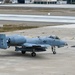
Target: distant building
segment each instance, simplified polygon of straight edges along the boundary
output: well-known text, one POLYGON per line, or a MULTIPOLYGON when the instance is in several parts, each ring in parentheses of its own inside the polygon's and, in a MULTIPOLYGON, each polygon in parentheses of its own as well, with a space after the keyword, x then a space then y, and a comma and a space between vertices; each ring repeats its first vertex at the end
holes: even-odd
POLYGON ((6 0, 0 0, 0 4, 3 4, 5 1, 6 0))
POLYGON ((75 4, 75 0, 67 0, 67 4, 75 4))
POLYGON ((67 0, 33 0, 33 3, 36 4, 67 4, 67 0))
POLYGON ((29 3, 36 4, 75 4, 75 0, 0 0, 0 3, 13 3, 26 4, 31 4, 29 3))
POLYGON ((23 3, 28 4, 32 3, 35 4, 56 4, 57 2, 57 0, 11 0, 13 4, 14 3, 18 3, 25 4, 23 3))
POLYGON ((57 4, 67 4, 67 0, 57 0, 57 4))
POLYGON ((33 3, 36 4, 56 4, 57 2, 57 0, 34 0, 33 3))
POLYGON ((17 0, 19 4, 20 3, 25 3, 25 0, 17 0))
POLYGON ((10 0, 4 0, 4 3, 10 3, 10 0))
POLYGON ((32 0, 25 0, 25 4, 32 3, 32 0))
POLYGON ((32 2, 32 0, 9 0, 13 3, 17 3, 22 4, 28 4, 32 2))
POLYGON ((18 3, 18 1, 16 0, 10 0, 10 3, 18 3))

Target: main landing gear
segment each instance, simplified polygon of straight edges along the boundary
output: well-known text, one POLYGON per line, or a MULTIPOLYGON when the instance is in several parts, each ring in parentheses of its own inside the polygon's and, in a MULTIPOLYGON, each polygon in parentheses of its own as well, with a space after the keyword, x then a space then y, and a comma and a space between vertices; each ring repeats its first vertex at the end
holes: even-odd
POLYGON ((25 54, 27 52, 25 51, 21 51, 22 54, 25 54))
MULTIPOLYGON (((35 57, 36 55, 35 51, 34 53, 33 51, 31 54, 32 57, 35 57)), ((22 54, 25 54, 27 52, 25 51, 21 51, 22 54)))
POLYGON ((55 46, 53 46, 51 47, 53 54, 56 54, 55 46))
POLYGON ((33 51, 31 54, 32 57, 35 57, 36 55, 35 51, 34 53, 33 51))
POLYGON ((35 49, 33 49, 31 55, 33 57, 35 57, 36 56, 35 49))

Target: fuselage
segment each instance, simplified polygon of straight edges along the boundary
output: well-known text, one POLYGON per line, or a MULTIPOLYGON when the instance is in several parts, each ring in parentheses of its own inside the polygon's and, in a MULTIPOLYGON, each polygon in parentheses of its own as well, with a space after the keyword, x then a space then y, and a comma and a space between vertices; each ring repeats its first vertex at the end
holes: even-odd
POLYGON ((2 49, 6 49, 10 47, 11 46, 15 46, 15 51, 21 51, 23 55, 24 54, 25 54, 26 51, 31 52, 33 52, 31 54, 32 56, 36 56, 36 53, 34 52, 46 51, 46 47, 47 49, 50 45, 53 53, 54 54, 56 54, 55 47, 57 46, 58 47, 62 47, 67 45, 68 44, 64 41, 60 39, 56 36, 43 37, 39 37, 31 38, 19 35, 15 35, 7 36, 4 34, 0 34, 0 48, 2 49))
POLYGON ((67 43, 64 41, 59 39, 55 39, 48 37, 39 37, 31 38, 19 35, 14 35, 10 36, 7 36, 8 44, 11 46, 21 46, 26 43, 40 45, 45 45, 56 46, 61 47, 59 46, 63 46, 67 43))

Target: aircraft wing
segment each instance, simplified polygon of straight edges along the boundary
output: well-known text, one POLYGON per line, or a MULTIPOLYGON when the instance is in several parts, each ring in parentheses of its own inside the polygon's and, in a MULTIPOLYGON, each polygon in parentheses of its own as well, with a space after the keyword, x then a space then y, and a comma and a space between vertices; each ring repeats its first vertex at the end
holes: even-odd
POLYGON ((50 46, 51 45, 45 44, 33 44, 29 43, 25 43, 21 46, 26 47, 35 47, 33 48, 41 47, 46 48, 50 46))

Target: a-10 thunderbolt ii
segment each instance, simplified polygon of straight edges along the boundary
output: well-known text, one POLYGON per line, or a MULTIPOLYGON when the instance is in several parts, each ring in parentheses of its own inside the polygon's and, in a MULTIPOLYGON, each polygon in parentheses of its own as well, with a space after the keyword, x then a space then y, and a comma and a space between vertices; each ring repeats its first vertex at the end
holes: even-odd
POLYGON ((58 47, 58 48, 62 47, 67 46, 67 43, 59 38, 60 37, 55 36, 41 37, 30 38, 20 35, 15 35, 7 36, 4 34, 0 34, 0 48, 2 49, 6 49, 10 47, 10 46, 14 46, 15 47, 15 51, 21 51, 22 54, 25 54, 25 52, 31 52, 31 56, 34 57, 36 56, 36 54, 35 52, 47 51, 46 50, 50 45, 53 53, 54 54, 56 54, 56 52, 55 48, 58 47))

